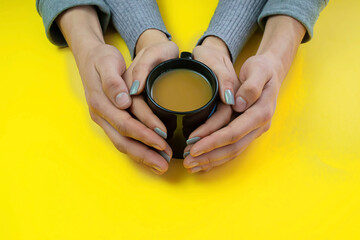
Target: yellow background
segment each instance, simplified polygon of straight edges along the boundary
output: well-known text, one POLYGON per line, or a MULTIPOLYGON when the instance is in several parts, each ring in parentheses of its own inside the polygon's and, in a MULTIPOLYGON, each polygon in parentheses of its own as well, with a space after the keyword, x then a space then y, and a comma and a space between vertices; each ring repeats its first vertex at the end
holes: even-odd
MULTIPOLYGON (((155 176, 116 150, 103 132, 89 117, 82 86, 70 49, 60 49, 50 44, 45 36, 42 22, 35 9, 35 1, 0 0, 0 74, 0 239, 232 239, 360 239, 360 63, 360 35, 358 15, 360 11, 360 2, 356 0, 331 1, 316 24, 314 40, 301 46, 293 65, 282 87, 271 129, 256 141, 237 159, 208 173, 190 175, 186 172, 181 161, 172 161, 169 172, 162 176, 155 176)), ((167 27, 181 50, 190 50, 207 26, 217 3, 215 0, 160 0, 159 6, 167 27)), ((107 42, 116 45, 124 55, 128 66, 131 62, 128 50, 120 37, 111 30, 106 36, 107 42)), ((261 38, 261 32, 257 32, 236 63, 237 72, 242 61, 255 52, 261 38)))

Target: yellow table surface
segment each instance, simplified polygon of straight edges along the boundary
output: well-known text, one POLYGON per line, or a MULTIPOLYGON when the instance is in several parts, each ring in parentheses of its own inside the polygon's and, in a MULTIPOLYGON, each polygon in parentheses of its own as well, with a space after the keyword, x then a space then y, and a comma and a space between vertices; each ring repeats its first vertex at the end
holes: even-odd
MULTIPOLYGON (((46 39, 42 22, 35 9, 35 1, 2 0, 0 4, 0 70, 1 74, 0 107, 0 239, 234 239, 360 239, 360 33, 359 22, 360 2, 356 0, 331 1, 318 20, 313 40, 301 46, 291 69, 282 87, 270 130, 252 143, 248 149, 235 160, 208 173, 190 174, 184 170, 181 159, 172 161, 168 173, 162 176, 154 175, 115 149, 100 127, 91 121, 80 78, 72 55, 68 48, 60 49, 54 46, 46 39)), ((158 4, 167 27, 181 50, 191 51, 197 40, 205 30, 217 5, 216 0, 160 0, 158 4)), ((106 40, 120 49, 128 65, 132 62, 124 42, 113 30, 106 34, 106 40)), ((250 41, 236 63, 237 72, 246 57, 254 54, 261 38, 260 30, 250 41)))

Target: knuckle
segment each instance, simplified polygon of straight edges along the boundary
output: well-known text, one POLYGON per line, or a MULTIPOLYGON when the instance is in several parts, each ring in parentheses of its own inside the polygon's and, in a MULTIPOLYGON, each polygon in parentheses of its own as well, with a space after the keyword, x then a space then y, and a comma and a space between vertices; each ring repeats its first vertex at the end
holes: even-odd
POLYGON ((270 128, 271 126, 271 122, 270 121, 265 125, 264 130, 263 132, 267 132, 270 128))
POLYGON ((114 144, 114 145, 118 151, 119 151, 125 154, 127 153, 126 148, 126 146, 124 145, 125 144, 119 141, 115 141, 114 144))
POLYGON ((265 109, 262 109, 258 115, 257 119, 259 123, 263 123, 262 124, 266 123, 270 121, 272 117, 272 113, 271 109, 267 108, 263 108, 265 109))
POLYGON ((149 64, 143 61, 140 62, 134 67, 132 72, 133 76, 137 76, 143 72, 145 70, 149 68, 149 64))
POLYGON ((221 80, 224 86, 225 85, 227 87, 231 86, 235 83, 234 79, 235 80, 233 76, 230 73, 226 72, 227 73, 223 73, 225 74, 223 75, 221 80))
POLYGON ((91 110, 90 109, 89 113, 92 120, 93 121, 97 123, 98 123, 99 119, 98 115, 96 114, 91 110))
POLYGON ((201 161, 202 165, 203 166, 209 164, 210 164, 211 160, 210 162, 210 159, 207 154, 205 154, 202 159, 201 161))
POLYGON ((88 100, 89 107, 93 110, 97 111, 100 110, 100 104, 101 106, 100 102, 99 95, 95 93, 91 93, 93 94, 89 95, 88 100))
POLYGON ((249 98, 253 100, 257 99, 260 95, 261 94, 261 90, 258 85, 252 84, 244 84, 243 89, 244 87, 244 92, 248 99, 249 98))
POLYGON ((114 123, 115 127, 114 125, 115 128, 121 135, 126 136, 127 136, 128 132, 128 125, 126 120, 122 119, 119 120, 114 123))
POLYGON ((227 128, 228 126, 228 132, 227 130, 226 135, 228 139, 228 143, 231 144, 236 143, 238 141, 238 137, 235 130, 233 129, 232 125, 228 125, 227 128))
POLYGON ((116 77, 114 76, 111 76, 104 78, 102 82, 103 83, 103 87, 105 91, 108 91, 112 89, 116 89, 120 87, 121 84, 120 83, 116 77))

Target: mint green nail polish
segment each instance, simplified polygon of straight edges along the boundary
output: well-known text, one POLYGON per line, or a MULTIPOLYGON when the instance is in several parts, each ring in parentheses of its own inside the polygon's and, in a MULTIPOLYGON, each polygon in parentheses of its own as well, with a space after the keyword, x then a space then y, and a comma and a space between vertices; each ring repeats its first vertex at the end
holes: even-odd
POLYGON ((193 144, 200 140, 200 137, 194 137, 192 138, 187 140, 186 143, 188 145, 193 144))
POLYGON ((160 136, 165 139, 167 138, 167 133, 166 133, 159 128, 154 128, 154 131, 160 136))
POLYGON ((229 89, 225 91, 225 100, 228 105, 234 105, 234 96, 232 92, 231 93, 231 89, 230 91, 229 89))
POLYGON ((159 153, 166 161, 170 163, 171 158, 169 158, 171 157, 164 152, 165 151, 160 151, 159 153))
POLYGON ((130 89, 130 95, 132 95, 136 94, 139 88, 140 83, 139 80, 135 80, 132 85, 130 89))
POLYGON ((185 152, 183 155, 184 160, 190 153, 191 152, 185 152))

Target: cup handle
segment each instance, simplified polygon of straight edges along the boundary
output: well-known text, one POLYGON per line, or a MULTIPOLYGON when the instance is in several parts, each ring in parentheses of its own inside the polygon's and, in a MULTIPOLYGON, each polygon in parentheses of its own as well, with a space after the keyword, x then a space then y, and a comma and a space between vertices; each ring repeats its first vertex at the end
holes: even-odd
POLYGON ((192 53, 188 52, 181 52, 180 58, 185 59, 193 59, 193 57, 192 53))

